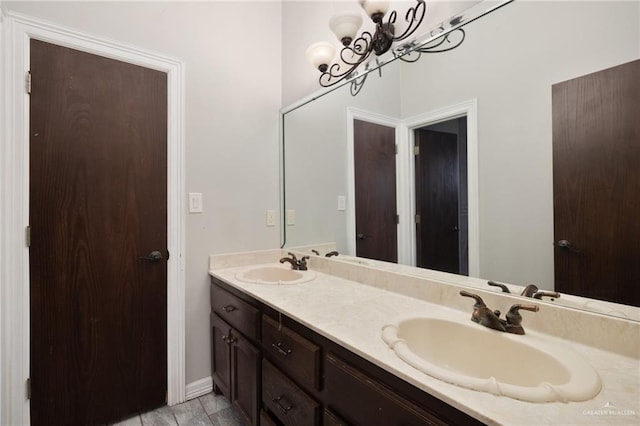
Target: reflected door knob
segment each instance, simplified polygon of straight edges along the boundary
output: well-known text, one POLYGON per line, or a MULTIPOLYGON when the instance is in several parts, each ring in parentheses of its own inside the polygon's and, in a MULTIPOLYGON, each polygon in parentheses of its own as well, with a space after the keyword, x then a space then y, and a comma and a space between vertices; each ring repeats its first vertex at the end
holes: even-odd
POLYGON ((156 262, 160 261, 163 257, 161 252, 156 250, 154 250, 146 256, 140 257, 140 259, 145 260, 147 260, 151 262, 156 262))
POLYGON ((357 239, 359 240, 363 240, 369 237, 367 236, 369 235, 366 235, 362 233, 358 233, 356 236, 357 239))

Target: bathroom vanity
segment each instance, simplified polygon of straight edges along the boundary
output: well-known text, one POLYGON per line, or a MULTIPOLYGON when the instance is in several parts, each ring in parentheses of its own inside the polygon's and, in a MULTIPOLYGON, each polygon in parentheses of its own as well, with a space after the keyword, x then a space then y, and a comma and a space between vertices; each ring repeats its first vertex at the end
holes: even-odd
POLYGON ((326 338, 300 323, 221 280, 212 276, 211 292, 212 302, 211 324, 212 332, 212 367, 215 389, 228 397, 247 424, 269 424, 328 425, 335 424, 412 424, 419 425, 462 424, 467 425, 482 424, 475 419, 392 375, 347 349, 326 338))
MULTIPOLYGON (((513 336, 518 339, 543 339, 553 345, 571 350, 595 369, 603 385, 597 395, 586 401, 532 403, 450 384, 422 372, 400 359, 382 339, 382 329, 400 316, 410 313, 439 316, 466 325, 477 326, 480 333, 484 328, 469 321, 472 307, 467 298, 459 297, 459 290, 467 287, 384 270, 369 266, 312 256, 308 265, 313 279, 296 282, 294 276, 278 283, 277 275, 268 282, 247 278, 247 272, 261 265, 288 268, 277 261, 287 253, 280 250, 210 256, 211 289, 212 371, 214 390, 227 396, 246 424, 386 424, 586 424, 627 424, 640 422, 639 359, 637 340, 640 323, 541 303, 539 313, 522 313, 526 336, 513 336)), ((490 291, 477 290, 490 307, 504 311, 520 299, 490 291)), ((514 360, 525 371, 527 359, 514 360)), ((479 348, 470 346, 466 350, 471 353, 479 348)))

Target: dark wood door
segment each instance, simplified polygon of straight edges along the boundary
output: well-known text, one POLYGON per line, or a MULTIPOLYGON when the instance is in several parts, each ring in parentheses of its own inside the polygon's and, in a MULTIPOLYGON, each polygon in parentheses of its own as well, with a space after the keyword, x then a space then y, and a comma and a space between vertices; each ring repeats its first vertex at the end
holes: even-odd
POLYGON ((30 107, 30 318, 31 418, 32 424, 102 424, 165 404, 167 385, 166 327, 167 315, 166 262, 167 250, 167 78, 165 73, 38 41, 31 40, 31 58, 32 89, 30 107), (140 259, 156 249, 163 257, 156 261, 140 259))
POLYGON ((422 129, 416 129, 415 134, 415 143, 418 149, 415 159, 416 227, 416 244, 417 266, 447 272, 460 273, 459 216, 459 179, 458 156, 458 136, 455 134, 422 129))
POLYGON ((221 393, 228 397, 231 395, 231 359, 228 341, 231 331, 231 327, 216 315, 212 313, 211 317, 212 367, 212 375, 214 391, 217 395, 221 393))
POLYGON ((396 189, 396 159, 395 128, 384 126, 359 120, 354 120, 354 150, 356 241, 356 256, 391 262, 397 262, 397 212, 396 189))
POLYGON ((555 285, 557 291, 632 305, 640 306, 640 160, 640 59, 626 64, 553 85, 553 160, 555 260, 555 285))

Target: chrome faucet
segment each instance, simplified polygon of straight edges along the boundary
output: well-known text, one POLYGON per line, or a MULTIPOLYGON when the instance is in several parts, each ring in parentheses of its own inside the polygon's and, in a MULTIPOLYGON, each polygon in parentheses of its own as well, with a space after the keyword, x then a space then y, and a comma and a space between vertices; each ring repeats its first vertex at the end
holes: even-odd
POLYGON ((280 263, 284 263, 286 262, 290 263, 293 270, 308 270, 306 260, 309 259, 309 256, 305 256, 298 260, 294 253, 289 252, 288 255, 292 257, 284 257, 279 260, 280 263))
POLYGON ((529 305, 515 304, 511 307, 506 315, 506 320, 500 318, 500 310, 491 311, 486 305, 480 296, 466 291, 462 290, 459 295, 472 298, 476 301, 473 307, 474 309, 471 318, 472 321, 480 324, 486 327, 496 330, 515 334, 524 335, 525 332, 521 324, 522 318, 519 312, 522 309, 537 312, 540 308, 536 305, 529 305))

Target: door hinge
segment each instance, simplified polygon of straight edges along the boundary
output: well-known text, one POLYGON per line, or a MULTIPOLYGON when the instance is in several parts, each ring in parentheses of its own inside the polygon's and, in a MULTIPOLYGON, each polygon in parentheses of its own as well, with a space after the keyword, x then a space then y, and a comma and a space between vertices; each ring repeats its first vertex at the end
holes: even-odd
POLYGON ((415 222, 416 224, 420 224, 420 216, 421 215, 417 214, 415 216, 415 222))
POLYGON ((26 381, 26 385, 25 383, 26 389, 26 397, 29 401, 31 398, 31 385, 30 378, 27 378, 26 381))
POLYGON ((414 145, 414 155, 417 156, 418 156, 420 152, 419 145, 414 145))
POLYGON ((31 94, 32 88, 32 79, 31 72, 29 71, 27 71, 25 82, 26 90, 27 94, 31 94))
POLYGON ((29 247, 30 247, 31 239, 31 230, 30 226, 27 226, 25 230, 26 246, 29 247))
POLYGON ((396 215, 396 224, 399 224, 400 222, 400 217, 397 213, 396 215))
POLYGON ((395 155, 398 155, 398 144, 395 144, 395 155))

